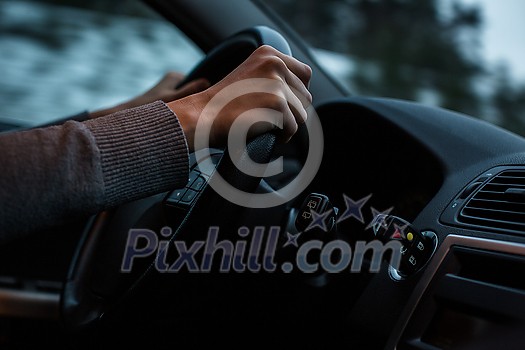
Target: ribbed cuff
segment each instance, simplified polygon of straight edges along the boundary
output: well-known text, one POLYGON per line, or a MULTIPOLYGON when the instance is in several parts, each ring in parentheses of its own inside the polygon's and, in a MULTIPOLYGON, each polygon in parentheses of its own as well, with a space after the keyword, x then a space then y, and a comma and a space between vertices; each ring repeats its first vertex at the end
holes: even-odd
POLYGON ((189 156, 185 136, 176 116, 161 100, 153 103, 90 120, 84 123, 92 133, 99 149, 104 183, 105 201, 108 207, 170 190, 178 187, 182 187, 186 184, 189 172, 189 156))

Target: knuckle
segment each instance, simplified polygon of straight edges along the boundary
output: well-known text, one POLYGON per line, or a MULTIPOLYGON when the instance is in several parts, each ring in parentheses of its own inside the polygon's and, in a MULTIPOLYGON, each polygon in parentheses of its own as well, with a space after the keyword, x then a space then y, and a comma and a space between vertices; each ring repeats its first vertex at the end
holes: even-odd
POLYGON ((312 69, 309 65, 305 64, 303 64, 303 71, 304 75, 307 80, 311 80, 310 79, 312 75, 312 69))
POLYGON ((273 93, 276 95, 281 96, 285 90, 287 86, 287 84, 286 82, 280 75, 276 74, 273 78, 274 81, 272 81, 273 87, 273 93))
POLYGON ((263 45, 262 45, 255 50, 255 51, 257 54, 266 55, 271 55, 275 54, 275 49, 269 45, 265 45, 267 44, 263 45))
POLYGON ((268 107, 275 110, 283 111, 287 108, 287 104, 285 100, 278 94, 271 94, 268 101, 268 107))
POLYGON ((265 71, 270 72, 282 72, 286 69, 286 65, 284 61, 278 57, 276 56, 266 56, 262 58, 261 63, 260 63, 263 68, 264 66, 265 71))

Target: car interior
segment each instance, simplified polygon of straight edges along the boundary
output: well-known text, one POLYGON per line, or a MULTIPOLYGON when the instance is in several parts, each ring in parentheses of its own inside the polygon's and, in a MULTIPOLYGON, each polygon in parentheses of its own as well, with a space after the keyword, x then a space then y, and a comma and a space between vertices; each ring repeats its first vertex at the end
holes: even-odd
MULTIPOLYGON (((67 349, 128 347, 139 348, 267 347, 377 349, 495 349, 523 349, 525 345, 525 179, 525 138, 473 116, 413 101, 377 96, 354 95, 319 64, 305 40, 261 1, 229 0, 148 0, 144 2, 180 30, 206 54, 199 62, 195 62, 186 79, 205 77, 217 83, 261 45, 270 45, 312 66, 313 73, 309 88, 313 96, 313 113, 322 127, 322 160, 311 182, 296 196, 270 208, 244 207, 229 201, 216 192, 211 184, 219 174, 234 187, 249 193, 269 193, 288 184, 299 175, 315 145, 309 138, 309 127, 302 127, 287 144, 279 144, 271 132, 248 141, 242 157, 262 164, 282 156, 284 173, 263 179, 239 172, 226 149, 210 149, 208 167, 202 167, 193 153, 188 186, 126 204, 91 217, 37 232, 0 247, 0 347, 8 349, 23 349, 41 345, 67 349), (372 268, 375 251, 365 251, 361 271, 291 271, 290 265, 297 253, 285 236, 298 226, 306 205, 313 199, 330 206, 334 224, 320 239, 325 247, 334 238, 352 248, 356 259, 359 244, 378 240, 377 217, 403 219, 421 242, 430 243, 428 255, 418 255, 416 244, 401 253, 415 266, 404 261, 396 268, 386 256, 376 272, 372 268), (254 234, 257 227, 268 238, 272 228, 279 228, 274 261, 255 271, 221 271, 222 254, 214 254, 213 266, 207 271, 158 271, 154 254, 135 260, 131 271, 121 271, 131 229, 150 230, 161 243, 185 242, 186 249, 209 238, 210 227, 218 227, 220 240, 242 241, 241 226, 254 234), (349 203, 362 203, 358 211, 349 216, 349 203)), ((178 252, 169 248, 164 257, 169 266, 178 260, 178 252)), ((322 258, 310 256, 310 265, 322 258)), ((325 265, 336 266, 339 257, 325 265)), ((300 238, 308 238, 308 230, 300 238)))

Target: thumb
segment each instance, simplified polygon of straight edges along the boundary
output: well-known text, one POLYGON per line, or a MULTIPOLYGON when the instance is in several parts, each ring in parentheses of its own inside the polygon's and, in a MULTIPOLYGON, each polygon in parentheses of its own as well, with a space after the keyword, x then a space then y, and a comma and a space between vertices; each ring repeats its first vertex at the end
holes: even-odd
POLYGON ((174 98, 177 99, 185 97, 202 91, 210 87, 210 83, 205 79, 201 78, 187 83, 175 91, 174 98))

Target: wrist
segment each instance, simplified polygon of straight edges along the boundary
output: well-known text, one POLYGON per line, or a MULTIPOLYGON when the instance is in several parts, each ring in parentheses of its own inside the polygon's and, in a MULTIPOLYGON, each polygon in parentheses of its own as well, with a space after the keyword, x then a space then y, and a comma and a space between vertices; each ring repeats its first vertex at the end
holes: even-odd
POLYGON ((194 151, 194 138, 197 122, 199 118, 200 113, 200 109, 196 107, 195 102, 194 96, 171 101, 167 105, 177 117, 184 133, 187 143, 190 152, 194 151))

